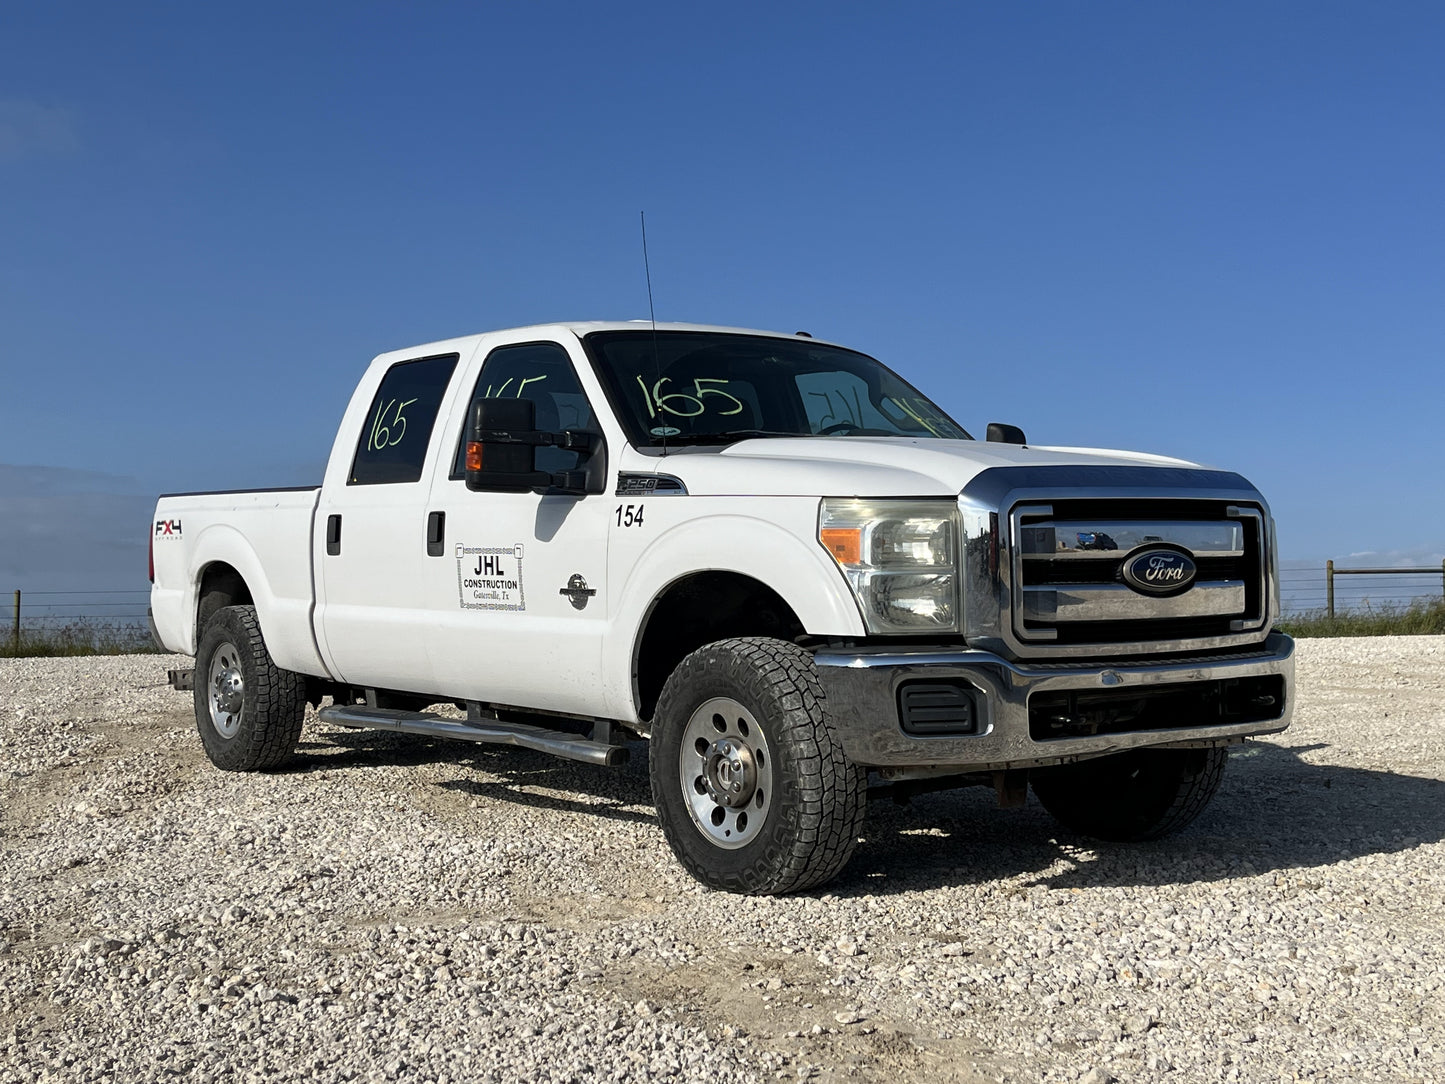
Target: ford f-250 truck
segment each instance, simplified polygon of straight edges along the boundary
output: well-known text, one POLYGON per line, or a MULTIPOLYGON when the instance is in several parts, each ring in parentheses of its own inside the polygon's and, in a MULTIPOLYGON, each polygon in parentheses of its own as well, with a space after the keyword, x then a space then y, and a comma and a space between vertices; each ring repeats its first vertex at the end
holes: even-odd
POLYGON ((486 333, 384 354, 373 360, 342 419, 322 484, 315 488, 163 496, 152 527, 152 630, 163 647, 197 657, 172 683, 192 690, 201 741, 215 766, 236 771, 274 769, 294 751, 308 701, 329 724, 516 745, 605 766, 622 760, 629 731, 647 738, 651 785, 664 834, 683 865, 706 885, 752 894, 803 890, 836 876, 858 841, 868 789, 992 785, 1003 805, 1022 804, 1028 787, 1065 829, 1110 841, 1159 837, 1194 819, 1218 787, 1229 744, 1287 727, 1293 704, 1293 642, 1272 628, 1279 611, 1274 527, 1264 498, 1239 475, 1159 456, 1027 445, 1018 428, 993 424, 982 443, 873 357, 807 337, 682 324, 570 323, 486 333))

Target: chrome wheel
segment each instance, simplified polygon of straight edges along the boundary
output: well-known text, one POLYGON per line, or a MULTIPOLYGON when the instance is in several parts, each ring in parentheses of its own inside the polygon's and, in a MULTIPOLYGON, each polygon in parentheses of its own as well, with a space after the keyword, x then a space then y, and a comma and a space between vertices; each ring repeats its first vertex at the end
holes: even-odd
POLYGON ((694 711, 685 727, 679 752, 679 778, 691 817, 703 834, 715 845, 731 850, 746 845, 761 832, 773 800, 773 754, 763 730, 752 713, 739 702, 726 696, 707 700, 694 711))
POLYGON ((222 641, 212 654, 208 680, 208 696, 211 722, 218 734, 225 739, 233 738, 239 730, 245 695, 245 685, 239 652, 232 642, 222 641))

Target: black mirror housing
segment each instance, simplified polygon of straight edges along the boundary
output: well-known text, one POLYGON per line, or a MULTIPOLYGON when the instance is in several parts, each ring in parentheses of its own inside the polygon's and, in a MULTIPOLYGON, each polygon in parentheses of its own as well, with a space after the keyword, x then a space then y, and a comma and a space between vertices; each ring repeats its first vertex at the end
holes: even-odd
POLYGON ((526 399, 481 399, 474 403, 466 450, 465 485, 473 491, 534 492, 556 491, 579 495, 606 492, 605 442, 600 434, 569 430, 562 433, 540 433, 535 427, 535 403, 526 399), (579 469, 553 473, 536 469, 536 449, 542 445, 578 451, 583 455, 579 469))
POLYGON ((474 405, 466 452, 466 486, 472 490, 523 492, 551 484, 551 474, 535 470, 537 435, 535 427, 535 404, 528 399, 513 399, 480 399, 474 405))
POLYGON ((1017 426, 1001 423, 992 422, 987 424, 986 438, 988 442, 1022 445, 1026 445, 1027 441, 1023 430, 1017 426))

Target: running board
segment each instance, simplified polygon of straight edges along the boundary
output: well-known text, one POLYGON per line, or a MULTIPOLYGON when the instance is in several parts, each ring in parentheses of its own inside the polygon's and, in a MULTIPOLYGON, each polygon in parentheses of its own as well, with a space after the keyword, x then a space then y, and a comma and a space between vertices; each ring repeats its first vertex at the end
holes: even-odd
MULTIPOLYGON (((388 730, 439 738, 494 744, 509 744, 577 761, 603 766, 614 766, 627 761, 628 751, 624 745, 522 723, 486 720, 464 722, 427 713, 352 705, 333 705, 319 709, 318 716, 322 721, 351 728, 388 730)), ((612 729, 603 724, 598 728, 604 731, 612 729)))

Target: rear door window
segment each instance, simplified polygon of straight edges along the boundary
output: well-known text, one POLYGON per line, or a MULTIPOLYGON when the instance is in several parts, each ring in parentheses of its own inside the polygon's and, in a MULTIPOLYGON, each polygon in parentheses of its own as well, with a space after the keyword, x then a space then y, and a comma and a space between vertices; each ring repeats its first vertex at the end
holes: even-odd
POLYGON ((411 483, 420 479, 438 409, 458 361, 457 353, 397 363, 387 371, 375 396, 363 427, 348 479, 348 485, 411 483))

